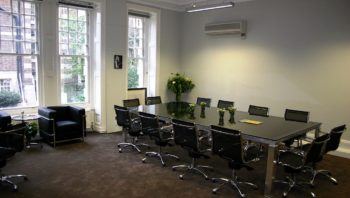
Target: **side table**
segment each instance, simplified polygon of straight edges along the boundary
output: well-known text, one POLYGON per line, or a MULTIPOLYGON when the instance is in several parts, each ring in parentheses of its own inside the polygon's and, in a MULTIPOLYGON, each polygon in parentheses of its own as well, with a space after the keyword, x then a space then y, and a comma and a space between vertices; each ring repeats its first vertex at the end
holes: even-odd
MULTIPOLYGON (((12 120, 18 121, 24 123, 26 123, 28 127, 28 122, 37 120, 40 116, 37 114, 26 114, 22 113, 21 115, 17 115, 11 116, 12 120)), ((41 142, 42 140, 42 138, 36 134, 36 136, 34 137, 30 137, 30 134, 26 134, 26 146, 27 148, 31 148, 31 146, 40 146, 40 148, 43 148, 43 146, 41 142)))

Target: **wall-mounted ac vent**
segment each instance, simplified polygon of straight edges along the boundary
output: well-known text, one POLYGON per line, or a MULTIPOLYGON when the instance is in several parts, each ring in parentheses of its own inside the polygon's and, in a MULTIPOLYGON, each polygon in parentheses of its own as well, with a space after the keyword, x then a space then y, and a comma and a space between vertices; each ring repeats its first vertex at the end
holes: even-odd
POLYGON ((246 34, 246 22, 244 21, 231 21, 227 22, 223 22, 207 24, 205 26, 205 33, 209 35, 213 35, 232 34, 240 34, 241 36, 245 36, 246 34))

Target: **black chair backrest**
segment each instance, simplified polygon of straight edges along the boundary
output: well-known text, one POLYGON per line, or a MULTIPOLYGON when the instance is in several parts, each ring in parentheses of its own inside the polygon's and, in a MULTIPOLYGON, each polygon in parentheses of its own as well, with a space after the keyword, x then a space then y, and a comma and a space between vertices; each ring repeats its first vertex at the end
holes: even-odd
POLYGON ((326 146, 330 138, 329 139, 329 134, 325 134, 313 140, 309 149, 307 152, 307 154, 305 160, 305 164, 311 162, 319 162, 325 152, 326 146))
POLYGON ((198 136, 196 128, 194 124, 194 123, 173 119, 172 121, 174 133, 174 140, 176 144, 181 146, 192 151, 194 151, 198 152, 199 150, 198 136))
POLYGON ((309 112, 305 111, 294 110, 290 109, 286 109, 285 112, 284 116, 285 120, 301 122, 303 122, 307 123, 309 119, 309 112))
POLYGON ((201 102, 205 102, 206 103, 206 107, 210 107, 211 101, 211 100, 212 99, 208 98, 197 97, 197 99, 196 104, 199 105, 200 105, 201 102))
POLYGON ((331 130, 329 134, 330 135, 330 139, 328 143, 326 148, 326 152, 331 151, 332 151, 336 150, 339 146, 342 134, 344 133, 346 129, 346 125, 342 125, 337 127, 336 127, 331 130))
POLYGON ((160 128, 158 119, 155 115, 142 112, 139 112, 139 116, 141 119, 142 132, 147 135, 158 137, 160 138, 159 129, 160 128))
POLYGON ((267 107, 257 106, 253 105, 249 105, 248 112, 251 115, 263 116, 268 117, 269 108, 267 107))
POLYGON ((241 136, 240 132, 236 130, 223 128, 218 126, 213 126, 212 124, 211 128, 212 138, 212 150, 213 154, 216 154, 223 158, 228 160, 232 160, 238 163, 244 162, 243 161, 242 149, 241 142, 241 136))
POLYGON ((148 105, 161 104, 162 103, 161 98, 160 96, 154 96, 152 97, 147 97, 146 100, 146 105, 148 105))
POLYGON ((140 102, 138 98, 134 98, 136 99, 129 99, 123 100, 123 106, 126 107, 136 107, 140 105, 140 102))
POLYGON ((219 108, 223 108, 227 109, 227 108, 232 106, 233 107, 234 106, 234 102, 232 101, 218 100, 217 108, 218 107, 219 108))
POLYGON ((118 125, 125 128, 129 128, 130 126, 130 114, 127 108, 126 107, 122 107, 117 105, 114 105, 114 107, 116 115, 116 120, 118 125))

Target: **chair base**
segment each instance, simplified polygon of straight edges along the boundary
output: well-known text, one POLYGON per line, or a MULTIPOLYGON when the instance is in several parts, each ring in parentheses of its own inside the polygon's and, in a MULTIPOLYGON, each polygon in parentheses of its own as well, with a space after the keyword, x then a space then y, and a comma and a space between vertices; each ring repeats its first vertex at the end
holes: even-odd
POLYGON ((23 178, 25 181, 29 179, 26 177, 28 176, 19 174, 17 175, 10 175, 0 176, 0 183, 6 183, 12 185, 14 193, 15 192, 19 191, 18 190, 18 186, 15 183, 8 179, 17 178, 23 178))
POLYGON ((316 184, 314 183, 316 178, 316 176, 321 175, 327 176, 325 177, 328 178, 333 184, 337 185, 338 183, 338 181, 333 177, 332 176, 331 172, 327 170, 315 170, 314 168, 310 167, 309 166, 307 170, 311 172, 312 176, 312 180, 311 178, 310 183, 313 186, 316 184))
MULTIPOLYGON (((306 185, 307 186, 311 186, 311 184, 307 182, 301 182, 297 181, 295 176, 292 176, 292 178, 288 176, 287 175, 286 180, 274 180, 275 183, 280 183, 288 185, 288 190, 283 193, 283 197, 287 197, 289 192, 294 188, 299 188, 305 190, 306 185)), ((315 193, 314 193, 311 191, 306 191, 314 198, 316 197, 315 193)))
POLYGON ((212 190, 212 193, 216 194, 218 190, 219 190, 227 184, 230 184, 230 186, 237 190, 240 196, 241 197, 245 197, 245 194, 241 191, 240 186, 242 184, 251 186, 254 190, 258 189, 258 186, 255 184, 250 182, 240 181, 239 182, 237 175, 236 177, 235 172, 233 169, 232 173, 232 177, 231 179, 225 178, 212 178, 212 182, 222 181, 223 183, 221 184, 217 187, 212 190))
POLYGON ((122 153, 123 149, 126 148, 130 147, 135 150, 139 153, 141 153, 141 151, 139 147, 140 146, 144 146, 149 148, 151 147, 147 144, 142 143, 138 144, 128 143, 124 142, 122 143, 118 143, 118 145, 117 145, 119 149, 118 148, 119 153, 122 153))
POLYGON ((197 173, 198 173, 204 177, 207 180, 210 178, 201 170, 198 168, 203 168, 208 169, 212 171, 213 171, 213 167, 209 166, 201 165, 197 165, 196 163, 196 159, 194 158, 192 158, 192 163, 188 165, 177 165, 172 167, 173 172, 174 171, 178 169, 185 169, 185 173, 184 174, 180 174, 179 177, 182 181, 183 178, 186 174, 187 173, 191 171, 197 173))
POLYGON ((147 159, 147 157, 158 157, 156 158, 160 159, 161 162, 163 167, 166 166, 166 165, 163 159, 165 157, 171 157, 177 159, 175 160, 179 160, 179 157, 175 155, 166 153, 164 154, 160 152, 146 152, 145 154, 145 158, 142 159, 142 162, 145 163, 147 159))

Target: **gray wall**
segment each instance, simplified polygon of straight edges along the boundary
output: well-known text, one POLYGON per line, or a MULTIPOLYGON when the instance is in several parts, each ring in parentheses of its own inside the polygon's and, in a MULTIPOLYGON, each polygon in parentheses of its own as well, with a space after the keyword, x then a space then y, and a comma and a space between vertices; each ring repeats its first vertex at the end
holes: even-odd
MULTIPOLYGON (((194 101, 197 96, 209 97, 213 98, 213 107, 219 98, 234 100, 237 108, 241 110, 247 110, 249 104, 261 105, 270 107, 272 115, 282 116, 286 108, 290 108, 311 111, 310 120, 322 122, 322 129, 327 130, 340 124, 350 125, 350 91, 349 87, 350 83, 349 73, 350 69, 350 0, 307 0, 301 1, 279 0, 266 0, 262 1, 254 1, 237 4, 233 9, 223 9, 184 15, 182 22, 181 51, 181 70, 193 78, 196 88, 187 96, 187 101, 194 101), (211 36, 205 35, 203 30, 206 23, 245 19, 248 23, 247 39, 241 39, 239 35, 223 36, 211 36)), ((350 133, 345 133, 344 138, 350 141, 350 133)))

